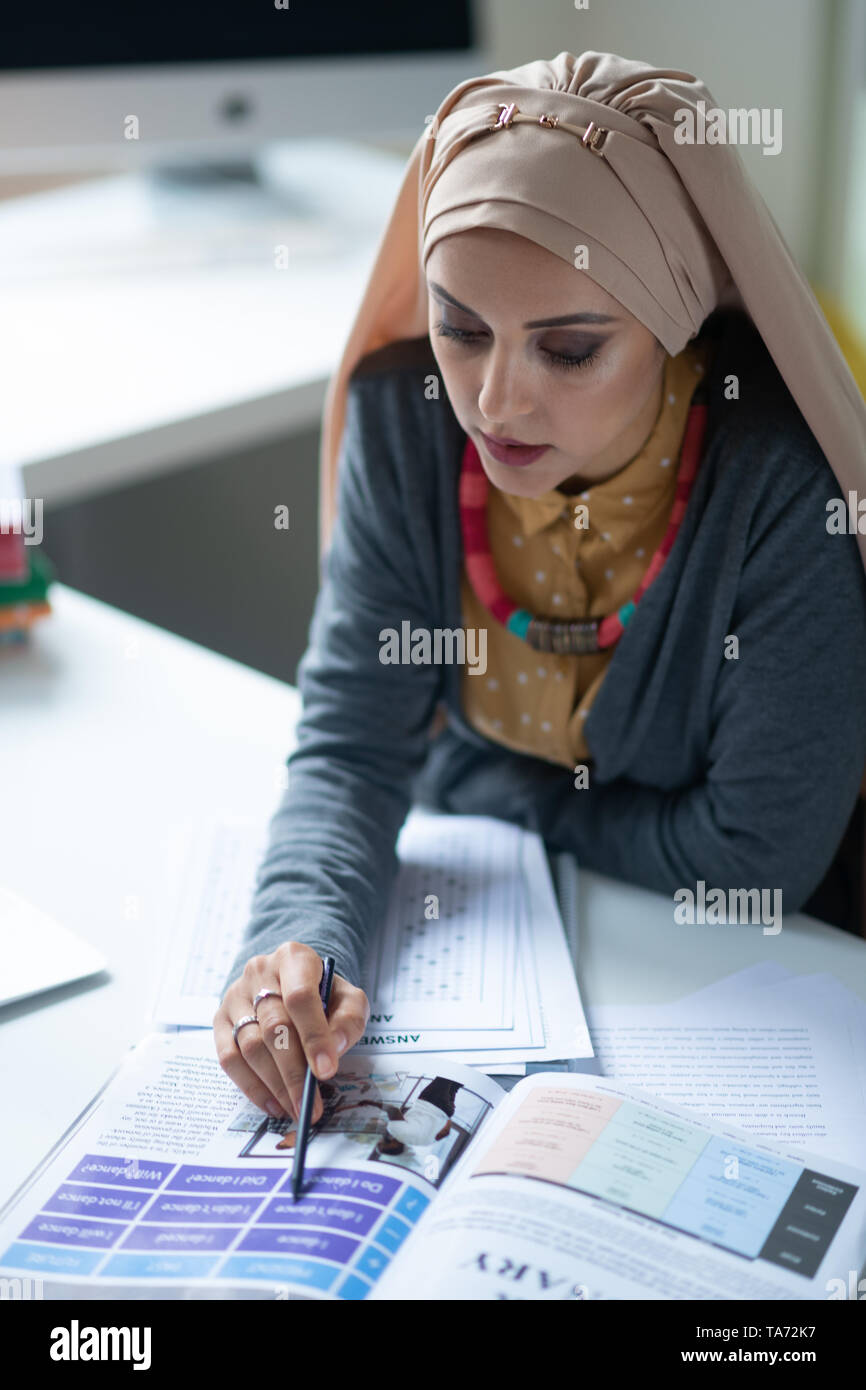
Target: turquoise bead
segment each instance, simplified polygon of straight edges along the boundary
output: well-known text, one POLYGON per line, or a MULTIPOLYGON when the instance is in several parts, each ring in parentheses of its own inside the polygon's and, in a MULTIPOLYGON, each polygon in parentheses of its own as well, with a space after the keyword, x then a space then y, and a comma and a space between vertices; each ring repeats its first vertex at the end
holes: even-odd
POLYGON ((525 640, 527 631, 533 615, 524 609, 516 609, 507 619, 506 626, 509 630, 525 640))

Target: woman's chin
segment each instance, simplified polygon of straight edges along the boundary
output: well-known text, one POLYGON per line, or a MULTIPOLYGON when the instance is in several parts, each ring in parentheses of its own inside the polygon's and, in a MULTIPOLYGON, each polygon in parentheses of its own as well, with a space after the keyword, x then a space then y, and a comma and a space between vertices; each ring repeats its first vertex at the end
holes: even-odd
POLYGON ((500 491, 532 499, 542 496, 558 485, 551 477, 549 468, 541 468, 535 465, 520 467, 505 465, 490 459, 484 459, 483 465, 490 481, 500 491))

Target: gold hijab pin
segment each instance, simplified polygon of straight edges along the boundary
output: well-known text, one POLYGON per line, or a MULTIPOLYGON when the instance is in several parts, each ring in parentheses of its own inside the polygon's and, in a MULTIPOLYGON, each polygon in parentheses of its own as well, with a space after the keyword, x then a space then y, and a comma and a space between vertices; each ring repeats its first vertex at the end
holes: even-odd
POLYGON ((515 102, 499 104, 499 115, 497 120, 494 125, 488 128, 491 130, 503 129, 511 125, 514 115, 519 109, 515 102))

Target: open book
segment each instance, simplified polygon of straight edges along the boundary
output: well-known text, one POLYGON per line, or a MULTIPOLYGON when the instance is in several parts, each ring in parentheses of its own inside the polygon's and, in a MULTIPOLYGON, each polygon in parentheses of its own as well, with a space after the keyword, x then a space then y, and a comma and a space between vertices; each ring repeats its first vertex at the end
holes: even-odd
POLYGON ((289 1187, 295 1124, 271 1119, 245 1101, 217 1063, 211 1033, 199 1030, 146 1037, 0 1214, 0 1274, 47 1298, 526 1299, 821 1299, 850 1297, 866 1255, 866 1173, 798 1150, 785 1151, 605 1077, 540 1072, 519 1081, 509 1094, 477 1070, 430 1053, 372 1058, 349 1053, 333 1080, 321 1083, 325 1110, 309 1141, 303 1197, 295 1205, 289 1187))

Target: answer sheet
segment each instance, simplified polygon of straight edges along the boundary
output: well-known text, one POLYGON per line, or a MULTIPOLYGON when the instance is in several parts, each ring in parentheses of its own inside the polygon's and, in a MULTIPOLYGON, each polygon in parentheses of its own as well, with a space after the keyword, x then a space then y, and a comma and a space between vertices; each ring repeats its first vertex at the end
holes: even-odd
MULTIPOLYGON (((436 815, 416 808, 410 813, 398 839, 400 869, 382 926, 373 941, 362 981, 372 1007, 367 1031, 352 1053, 442 1052, 467 1065, 522 1071, 527 1062, 575 1061, 594 1071, 597 1066, 541 838, 494 818, 436 815)), ((267 829, 250 822, 220 820, 189 834, 188 844, 175 853, 183 868, 154 1018, 157 1024, 210 1027, 226 977, 240 945, 248 921, 256 871, 264 851, 267 829)))

